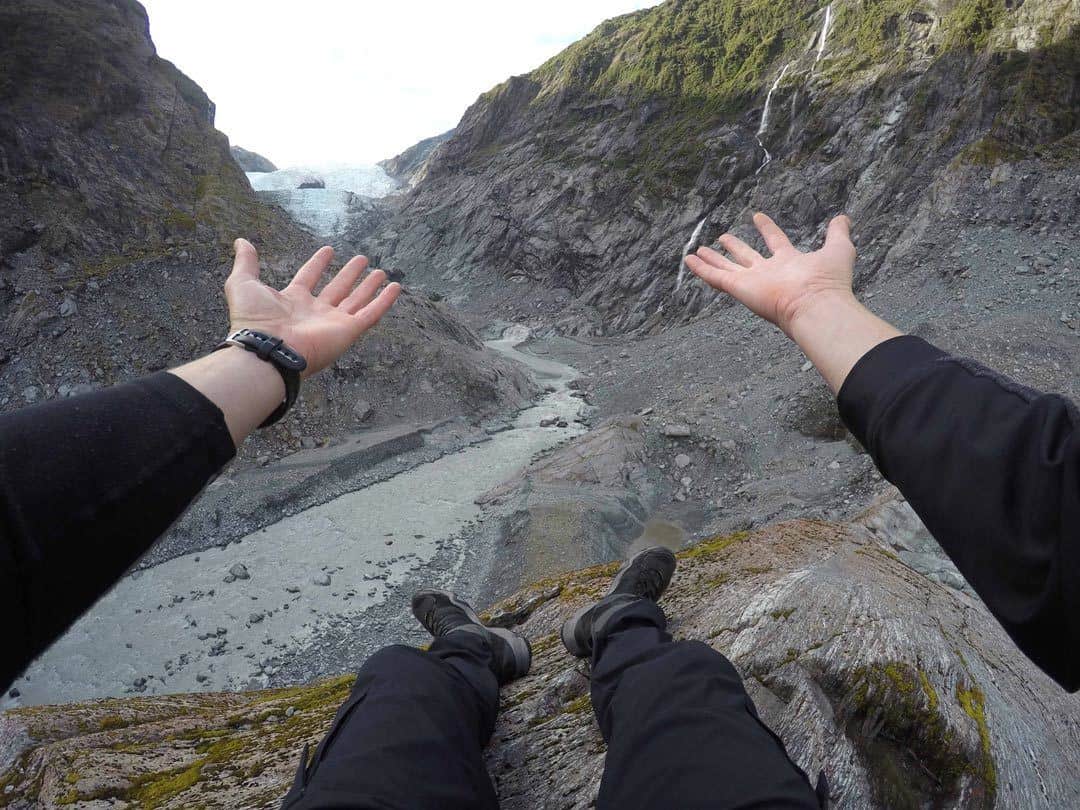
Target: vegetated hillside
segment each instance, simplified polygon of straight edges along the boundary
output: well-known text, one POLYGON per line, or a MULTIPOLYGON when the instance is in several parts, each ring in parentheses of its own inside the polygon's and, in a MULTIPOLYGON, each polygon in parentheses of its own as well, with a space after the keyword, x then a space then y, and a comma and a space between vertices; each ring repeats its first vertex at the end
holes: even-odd
POLYGON ((751 209, 766 208, 801 240, 810 240, 826 217, 844 210, 855 219, 862 256, 860 285, 876 275, 923 262, 923 275, 959 273, 955 259, 922 255, 957 242, 955 231, 992 225, 1009 231, 1062 233, 1080 214, 1075 185, 1080 144, 1080 8, 1074 0, 969 0, 941 3, 924 0, 837 0, 831 4, 806 0, 674 0, 610 21, 530 74, 513 78, 483 95, 466 113, 451 139, 434 155, 426 177, 375 239, 373 250, 424 273, 428 286, 451 295, 464 284, 461 304, 482 309, 498 305, 520 318, 540 313, 573 334, 649 333, 727 304, 696 282, 675 290, 680 251, 702 217, 701 241, 706 243, 728 228, 745 228, 751 209))
MULTIPOLYGON (((280 209, 259 202, 230 152, 227 138, 213 127, 214 105, 193 81, 155 53, 144 8, 133 0, 11 0, 0 5, 0 408, 11 408, 117 381, 184 361, 212 349, 227 328, 222 290, 236 236, 246 236, 261 249, 266 280, 281 285, 318 244, 280 209)), ((483 351, 478 339, 445 310, 407 295, 377 332, 332 373, 306 386, 302 404, 290 419, 249 447, 249 451, 284 450, 358 426, 409 418, 429 420, 517 405, 532 389, 519 372, 483 351)))
MULTIPOLYGON (((685 551, 664 604, 675 637, 701 639, 727 654, 742 673, 763 719, 782 736, 793 759, 813 776, 825 770, 835 808, 988 808, 1073 807, 1080 801, 1080 739, 1071 718, 1075 702, 1021 656, 981 605, 964 595, 913 573, 861 526, 797 520, 756 532, 717 537, 685 551)), ((94 807, 107 800, 128 807, 277 808, 293 778, 302 746, 319 741, 353 682, 349 675, 312 685, 258 692, 144 697, 16 709, 0 719, 0 805, 14 809, 47 806, 94 807)), ((505 810, 592 807, 604 764, 604 746, 591 711, 587 678, 557 640, 560 623, 608 588, 616 563, 557 576, 526 588, 491 610, 488 621, 524 632, 531 640, 535 659, 530 675, 503 689, 501 714, 486 758, 505 810)))

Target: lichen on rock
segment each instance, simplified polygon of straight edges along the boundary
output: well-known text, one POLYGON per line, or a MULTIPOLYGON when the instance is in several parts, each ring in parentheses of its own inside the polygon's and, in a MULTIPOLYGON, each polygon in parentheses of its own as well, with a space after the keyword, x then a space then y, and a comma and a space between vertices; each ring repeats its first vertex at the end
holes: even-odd
MULTIPOLYGON (((1071 806, 1080 800, 1080 742, 1070 721, 1072 700, 1020 654, 978 601, 917 574, 889 553, 862 526, 797 521, 707 541, 682 552, 675 578, 663 602, 674 637, 703 639, 734 661, 766 722, 783 737, 793 758, 809 773, 826 772, 837 807, 1023 807, 1028 795, 1041 795, 1049 806, 1071 806)), ((77 807, 108 797, 127 807, 274 807, 288 788, 303 742, 317 742, 350 687, 351 676, 275 691, 127 699, 14 710, 2 717, 5 740, 22 739, 0 781, 0 805, 17 808, 66 804, 77 807)), ((548 578, 493 607, 489 614, 533 639, 534 663, 531 674, 503 690, 500 719, 486 759, 505 808, 590 807, 602 776, 604 745, 591 714, 585 665, 565 654, 556 633, 563 620, 606 588, 615 565, 607 564, 548 578)))

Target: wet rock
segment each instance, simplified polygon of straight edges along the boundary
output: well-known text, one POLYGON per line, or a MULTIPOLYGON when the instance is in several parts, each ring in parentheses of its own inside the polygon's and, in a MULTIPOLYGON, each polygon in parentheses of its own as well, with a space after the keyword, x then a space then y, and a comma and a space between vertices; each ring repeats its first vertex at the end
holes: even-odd
POLYGON ((688 425, 679 423, 665 425, 662 430, 663 435, 669 438, 687 438, 692 435, 692 431, 688 425))
POLYGON ((353 414, 357 422, 362 423, 366 422, 373 418, 375 414, 375 409, 373 405, 366 400, 361 399, 356 401, 353 407, 353 414))

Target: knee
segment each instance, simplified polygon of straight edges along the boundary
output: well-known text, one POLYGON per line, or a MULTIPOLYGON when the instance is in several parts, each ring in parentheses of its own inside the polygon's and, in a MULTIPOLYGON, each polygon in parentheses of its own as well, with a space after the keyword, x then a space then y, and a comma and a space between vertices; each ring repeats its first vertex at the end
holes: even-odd
POLYGON ((433 663, 425 651, 405 645, 390 645, 380 649, 367 658, 358 673, 358 680, 363 680, 365 676, 378 675, 391 675, 414 674, 431 668, 433 663))
POLYGON ((703 642, 687 640, 671 643, 663 654, 637 667, 636 680, 643 688, 661 688, 666 691, 689 682, 695 682, 706 676, 714 682, 718 680, 731 688, 742 689, 742 678, 730 661, 722 654, 703 642))

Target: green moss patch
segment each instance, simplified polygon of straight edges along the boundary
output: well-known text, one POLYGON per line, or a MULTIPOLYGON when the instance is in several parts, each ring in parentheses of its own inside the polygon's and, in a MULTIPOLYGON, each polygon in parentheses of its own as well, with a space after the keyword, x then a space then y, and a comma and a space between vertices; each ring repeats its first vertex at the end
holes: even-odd
POLYGON ((698 543, 677 555, 680 559, 692 560, 700 558, 708 559, 716 556, 726 549, 746 539, 751 534, 746 531, 739 531, 728 535, 718 536, 698 543))

